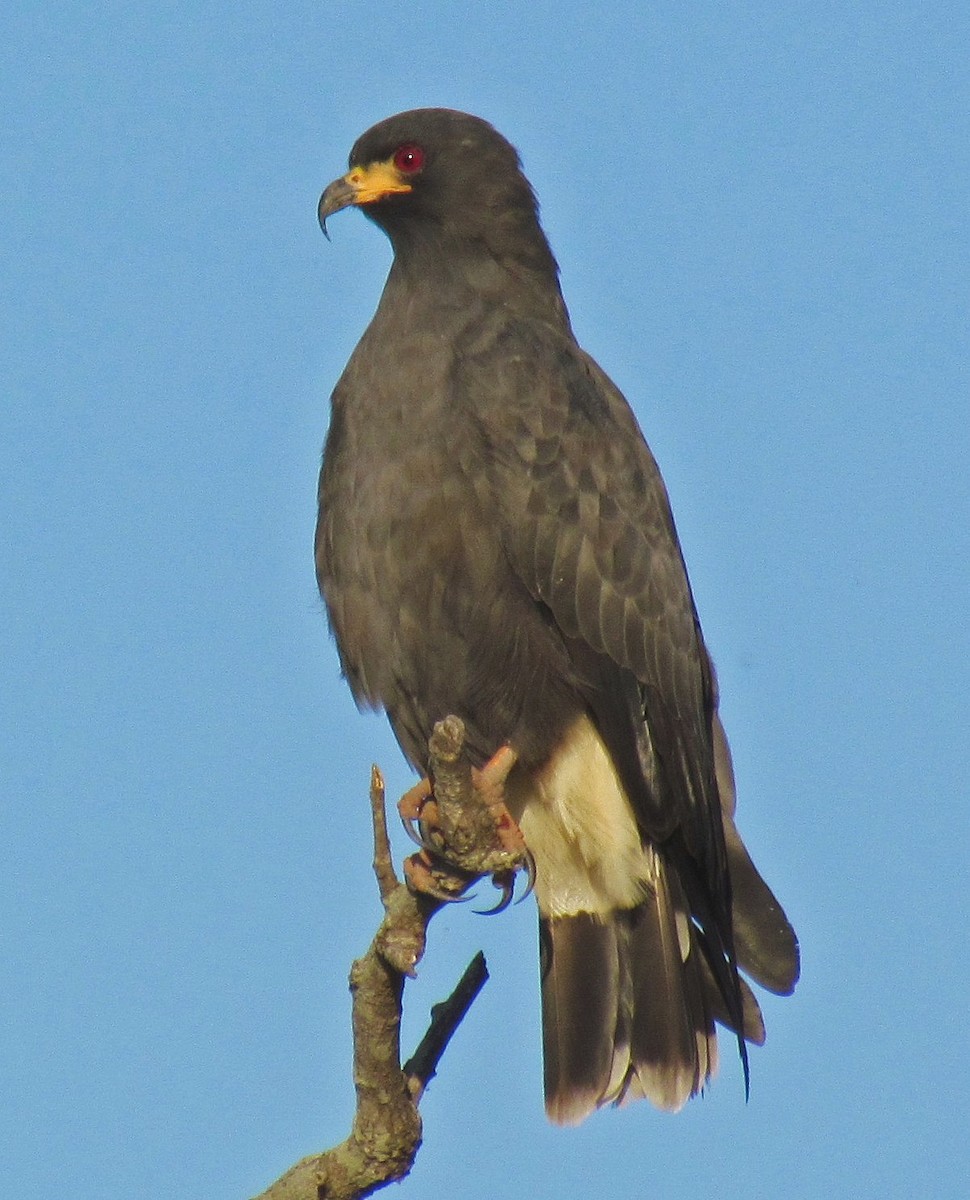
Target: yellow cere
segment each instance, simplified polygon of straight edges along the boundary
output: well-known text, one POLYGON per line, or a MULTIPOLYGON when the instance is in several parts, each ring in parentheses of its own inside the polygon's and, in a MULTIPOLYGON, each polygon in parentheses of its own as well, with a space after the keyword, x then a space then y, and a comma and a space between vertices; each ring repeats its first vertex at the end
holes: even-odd
POLYGON ((343 178, 355 190, 354 204, 364 204, 375 201, 389 194, 410 192, 413 187, 402 178, 400 172, 394 167, 392 159, 384 162, 377 162, 353 169, 343 178))

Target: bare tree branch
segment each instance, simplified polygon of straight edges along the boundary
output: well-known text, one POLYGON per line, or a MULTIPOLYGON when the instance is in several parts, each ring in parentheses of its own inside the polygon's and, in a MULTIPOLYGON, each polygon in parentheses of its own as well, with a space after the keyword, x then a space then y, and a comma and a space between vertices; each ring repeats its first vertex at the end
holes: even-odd
POLYGON ((431 1011, 431 1023, 415 1052, 403 1067, 413 1099, 418 1103, 430 1080, 435 1076, 438 1064, 455 1031, 489 977, 484 954, 479 950, 466 969, 448 1000, 434 1006, 431 1011))
MULTIPOLYGON (((431 1025, 414 1055, 402 1069, 400 1062, 400 1028, 405 978, 412 977, 425 949, 428 922, 443 902, 435 896, 416 893, 397 880, 387 834, 383 778, 376 766, 372 769, 370 793, 374 838, 374 870, 385 912, 368 951, 351 968, 353 1068, 357 1105, 350 1134, 344 1142, 326 1152, 301 1159, 255 1200, 358 1200, 408 1175, 421 1142, 422 1125, 417 1105, 455 1031, 488 977, 483 955, 477 954, 449 999, 433 1007, 431 1025)), ((440 895, 457 897, 473 879, 485 873, 515 871, 517 851, 503 843, 494 816, 494 788, 485 772, 474 774, 463 757, 464 725, 451 716, 437 725, 430 743, 434 796, 440 820, 436 841, 456 866, 421 853, 424 872, 433 874, 434 891, 440 895)))
POLYGON ((378 883, 382 902, 386 903, 393 890, 400 884, 394 869, 387 829, 384 780, 379 768, 373 764, 371 771, 370 799, 372 812, 374 847, 374 856, 373 867, 378 883))

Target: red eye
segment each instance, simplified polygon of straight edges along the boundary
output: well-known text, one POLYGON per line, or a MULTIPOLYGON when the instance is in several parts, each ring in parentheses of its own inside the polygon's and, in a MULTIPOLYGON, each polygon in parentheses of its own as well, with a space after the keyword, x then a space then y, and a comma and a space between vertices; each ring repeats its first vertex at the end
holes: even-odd
POLYGON ((421 170, 425 161, 425 153, 418 144, 408 143, 399 147, 395 152, 393 158, 393 164, 398 171, 405 175, 414 174, 421 170))

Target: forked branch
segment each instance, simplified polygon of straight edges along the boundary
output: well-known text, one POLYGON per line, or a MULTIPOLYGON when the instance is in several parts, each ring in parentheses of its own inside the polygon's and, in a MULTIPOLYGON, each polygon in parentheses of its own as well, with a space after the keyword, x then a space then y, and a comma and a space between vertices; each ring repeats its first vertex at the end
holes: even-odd
MULTIPOLYGON (((417 894, 400 882, 394 870, 387 832, 383 778, 374 766, 370 791, 374 838, 374 867, 385 914, 367 952, 351 968, 353 1067, 357 1104, 350 1134, 345 1141, 327 1151, 300 1160, 255 1200, 358 1200, 409 1174, 421 1142, 421 1119, 417 1106, 455 1031, 488 977, 483 955, 477 954, 449 998, 433 1008, 430 1027, 411 1059, 401 1067, 400 1028, 405 978, 412 977, 425 949, 428 924, 442 902, 438 898, 417 894)), ((463 869, 459 874, 435 871, 436 889, 457 896, 475 876, 493 869, 495 829, 480 817, 487 804, 473 781, 472 770, 461 756, 465 729, 455 717, 438 724, 430 744, 435 794, 441 789, 450 835, 461 844, 463 869), (477 870, 476 854, 480 855, 481 871, 477 870)))

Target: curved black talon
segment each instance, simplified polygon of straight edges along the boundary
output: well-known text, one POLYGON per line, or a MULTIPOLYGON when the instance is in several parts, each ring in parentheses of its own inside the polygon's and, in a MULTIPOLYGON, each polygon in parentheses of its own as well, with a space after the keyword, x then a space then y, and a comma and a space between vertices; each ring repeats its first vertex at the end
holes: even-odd
POLYGON ((427 832, 427 828, 424 822, 418 817, 416 825, 413 818, 401 816, 402 825, 409 838, 421 849, 430 852, 435 852, 441 849, 427 832))
POLYGON ((493 876, 493 883, 501 887, 502 895, 497 904, 491 908, 483 910, 474 910, 477 915, 496 915, 504 911, 511 904, 514 894, 514 873, 507 873, 500 884, 496 883, 497 876, 493 876))
POLYGON ((525 863, 525 870, 527 874, 527 884, 526 888, 523 892, 515 901, 516 904, 520 903, 526 899, 534 890, 537 876, 535 859, 531 852, 526 848, 524 851, 525 863))
POLYGON ((475 898, 475 893, 458 895, 441 891, 435 890, 428 890, 424 893, 444 903, 465 903, 475 898))
POLYGON ((414 820, 410 817, 401 816, 402 825, 409 838, 422 849, 427 849, 427 848, 419 833, 419 829, 415 825, 414 820))
POLYGON ((431 850, 424 837, 424 823, 419 816, 417 826, 415 826, 413 817, 401 817, 401 824, 405 828, 405 832, 408 836, 413 841, 415 846, 420 846, 422 850, 431 850))

